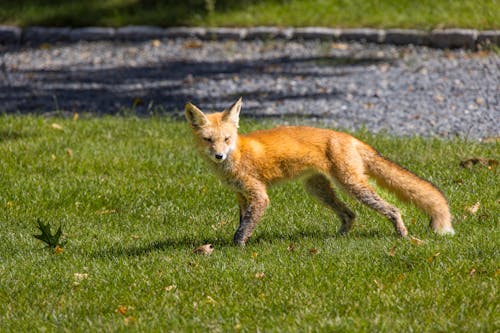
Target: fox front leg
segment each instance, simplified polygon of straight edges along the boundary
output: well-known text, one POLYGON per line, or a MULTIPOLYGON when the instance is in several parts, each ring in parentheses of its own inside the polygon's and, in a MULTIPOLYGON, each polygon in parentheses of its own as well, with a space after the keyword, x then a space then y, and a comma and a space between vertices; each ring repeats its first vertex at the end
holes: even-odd
POLYGON ((233 240, 236 245, 244 246, 263 215, 266 209, 269 204, 269 200, 266 191, 260 191, 253 193, 244 195, 242 194, 238 194, 238 199, 240 203, 240 225, 234 236, 233 240), (240 196, 242 196, 243 201, 240 201, 240 196))

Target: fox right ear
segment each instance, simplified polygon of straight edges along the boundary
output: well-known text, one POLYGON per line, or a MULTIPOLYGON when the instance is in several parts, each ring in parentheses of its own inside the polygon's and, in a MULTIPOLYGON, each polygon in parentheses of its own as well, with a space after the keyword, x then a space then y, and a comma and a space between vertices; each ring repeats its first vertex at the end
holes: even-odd
POLYGON ((208 124, 208 120, 201 110, 194 105, 188 102, 185 106, 185 114, 186 118, 193 128, 198 128, 208 124))

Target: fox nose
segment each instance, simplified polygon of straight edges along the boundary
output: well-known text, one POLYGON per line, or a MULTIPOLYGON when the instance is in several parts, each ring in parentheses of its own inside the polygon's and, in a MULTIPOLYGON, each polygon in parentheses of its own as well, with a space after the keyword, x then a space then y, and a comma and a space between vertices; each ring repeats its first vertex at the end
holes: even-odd
POLYGON ((215 153, 215 158, 219 160, 221 160, 223 158, 223 154, 217 153, 216 155, 215 153))

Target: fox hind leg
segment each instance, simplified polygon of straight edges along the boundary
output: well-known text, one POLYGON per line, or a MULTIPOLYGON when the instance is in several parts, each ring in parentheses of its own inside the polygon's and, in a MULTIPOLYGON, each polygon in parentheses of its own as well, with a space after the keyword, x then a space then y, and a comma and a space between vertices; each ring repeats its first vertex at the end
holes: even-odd
POLYGON ((346 234, 351 229, 355 219, 355 214, 340 200, 338 198, 333 188, 329 179, 325 176, 321 174, 316 174, 311 176, 305 180, 305 187, 309 194, 315 197, 318 201, 332 209, 341 220, 341 226, 339 229, 339 234, 346 234))
POLYGON ((366 178, 359 174, 353 174, 351 169, 350 177, 346 179, 339 179, 339 181, 348 192, 361 202, 384 216, 390 220, 399 236, 406 237, 408 234, 407 230, 403 222, 399 209, 398 209, 385 201, 377 194, 371 185, 367 182, 366 178))

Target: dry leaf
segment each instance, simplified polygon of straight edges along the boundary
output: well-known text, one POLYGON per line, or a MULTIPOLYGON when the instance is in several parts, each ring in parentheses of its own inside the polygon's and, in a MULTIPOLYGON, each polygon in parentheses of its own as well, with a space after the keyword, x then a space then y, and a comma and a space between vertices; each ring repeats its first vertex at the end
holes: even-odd
POLYGON ((376 285, 378 289, 383 289, 384 285, 383 287, 383 284, 375 279, 374 281, 373 281, 375 285, 376 285))
POLYGON ((475 158, 470 158, 463 160, 460 162, 460 166, 464 168, 471 168, 475 165, 480 165, 488 168, 491 169, 499 165, 500 163, 500 162, 494 159, 490 159, 478 157, 473 157, 475 158))
POLYGON ((78 281, 79 282, 83 280, 88 279, 88 273, 74 273, 74 277, 75 281, 78 281))
POLYGON ((206 296, 206 303, 208 304, 212 304, 214 305, 218 303, 210 296, 206 296))
POLYGON ((410 236, 410 242, 414 245, 418 245, 416 246, 423 244, 424 242, 424 241, 412 236, 410 236))
POLYGON ((124 320, 125 325, 128 325, 133 323, 136 322, 137 319, 136 318, 132 316, 127 316, 129 317, 125 317, 124 320))
POLYGON ((427 262, 431 263, 432 262, 433 262, 435 258, 439 256, 440 254, 441 253, 437 252, 435 253, 431 256, 428 259, 427 257, 427 262))
POLYGON ((166 287, 165 286, 165 290, 168 292, 176 289, 177 288, 176 285, 170 285, 166 287))
POLYGON ((293 244, 289 244, 287 248, 287 251, 291 252, 295 250, 295 245, 293 244))
POLYGON ((345 43, 332 43, 331 48, 339 50, 347 50, 349 47, 349 45, 345 43))
POLYGON ((500 142, 500 136, 497 136, 493 137, 487 137, 482 139, 481 141, 484 143, 495 143, 500 142))
POLYGON ((57 158, 55 154, 51 154, 51 158, 52 160, 56 160, 56 158, 57 158))
POLYGON ((476 269, 474 268, 472 268, 469 273, 470 276, 472 276, 476 273, 476 269))
POLYGON ((203 43, 201 41, 195 40, 187 40, 183 45, 184 48, 189 49, 194 49, 201 48, 203 47, 203 43))
POLYGON ((213 252, 214 248, 212 244, 204 244, 206 245, 202 245, 194 249, 193 253, 205 255, 209 255, 213 252))
POLYGON ((60 124, 54 123, 52 123, 51 126, 51 128, 58 130, 63 130, 63 128, 60 124))
POLYGON ((70 148, 66 148, 66 152, 67 154, 70 158, 73 157, 73 150, 70 148))
POLYGON ((471 206, 467 206, 465 209, 468 213, 472 214, 476 214, 478 211, 480 207, 480 202, 476 202, 475 204, 471 206))
POLYGON ((117 212, 115 209, 104 209, 96 211, 97 216, 98 215, 102 215, 113 214, 117 212))
POLYGON ((122 315, 125 315, 127 312, 127 308, 124 306, 121 305, 114 311, 122 315))
POLYGON ((265 277, 265 273, 263 272, 259 272, 255 274, 255 278, 259 279, 263 279, 265 277))
POLYGON ((476 104, 482 106, 480 105, 484 105, 486 101, 485 100, 485 99, 481 97, 477 97, 475 100, 475 102, 476 104))
POLYGON ((61 246, 57 245, 56 246, 54 249, 54 253, 56 254, 60 254, 64 252, 64 250, 61 246))
POLYGON ((395 256, 396 248, 398 247, 394 246, 390 249, 390 250, 388 254, 389 256, 393 257, 395 256))
POLYGON ((309 250, 309 253, 313 255, 315 255, 319 252, 318 249, 314 248, 313 248, 309 250))

